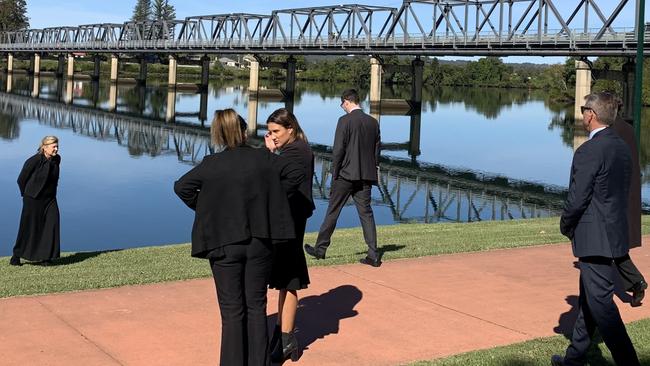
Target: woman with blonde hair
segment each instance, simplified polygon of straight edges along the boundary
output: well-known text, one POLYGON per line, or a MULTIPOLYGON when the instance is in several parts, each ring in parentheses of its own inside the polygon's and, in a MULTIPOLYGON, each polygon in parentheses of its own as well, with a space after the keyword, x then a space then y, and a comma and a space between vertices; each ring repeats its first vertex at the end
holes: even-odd
POLYGON ((303 249, 303 239, 307 220, 312 214, 315 208, 312 196, 312 189, 314 158, 306 137, 293 113, 284 108, 280 108, 272 113, 267 120, 268 132, 265 136, 265 144, 269 150, 276 153, 283 159, 300 165, 305 177, 296 194, 288 197, 295 229, 295 238, 284 245, 279 245, 275 248, 270 287, 279 290, 277 323, 274 330, 270 346, 272 362, 281 362, 290 357, 294 360, 298 357, 299 346, 294 333, 295 320, 298 302, 298 290, 307 288, 310 283, 306 261, 303 249))
POLYGON ((220 146, 224 151, 205 156, 202 162, 179 179, 174 186, 175 192, 186 205, 196 212, 192 233, 192 256, 209 260, 215 283, 222 322, 221 349, 221 365, 235 366, 239 365, 266 366, 269 360, 266 316, 267 288, 271 270, 273 246, 295 238, 287 194, 293 194, 304 178, 304 174, 298 165, 286 161, 264 149, 257 149, 246 145, 246 123, 233 109, 218 110, 212 122, 211 132, 213 144, 220 146))
POLYGON ((12 265, 21 266, 20 257, 43 265, 50 265, 52 260, 60 257, 60 217, 56 198, 59 175, 60 155, 58 155, 58 138, 54 136, 46 136, 42 140, 36 154, 29 158, 24 164, 17 181, 23 201, 23 205, 18 233, 10 263, 12 265))

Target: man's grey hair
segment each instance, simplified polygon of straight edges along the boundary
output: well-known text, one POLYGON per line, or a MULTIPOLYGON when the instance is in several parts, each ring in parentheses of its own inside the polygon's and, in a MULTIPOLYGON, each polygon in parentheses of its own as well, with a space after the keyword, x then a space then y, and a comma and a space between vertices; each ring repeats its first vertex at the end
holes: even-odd
POLYGON ((592 109, 595 113, 599 122, 606 125, 612 125, 617 117, 620 100, 616 95, 608 92, 599 92, 590 94, 585 97, 585 107, 592 109))

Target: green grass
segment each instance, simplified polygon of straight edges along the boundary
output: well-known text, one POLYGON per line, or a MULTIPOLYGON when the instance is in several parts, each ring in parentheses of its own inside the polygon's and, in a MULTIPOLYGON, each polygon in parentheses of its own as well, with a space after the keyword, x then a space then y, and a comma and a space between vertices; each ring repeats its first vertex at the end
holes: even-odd
MULTIPOLYGON (((9 266, 9 257, 0 258, 0 297, 6 297, 102 288, 209 277, 211 273, 205 260, 191 258, 189 244, 181 244, 113 251, 70 253, 64 253, 55 266, 45 267, 27 264, 20 267, 9 266)), ((379 244, 384 253, 383 260, 519 247, 564 242, 567 240, 558 231, 558 218, 471 223, 411 224, 384 226, 378 227, 379 244)), ((336 230, 326 259, 319 261, 308 260, 310 266, 354 263, 365 254, 366 248, 360 228, 336 230)), ((650 233, 650 217, 643 217, 643 233, 650 233)), ((308 233, 305 238, 305 243, 314 243, 317 233, 308 233)))
MULTIPOLYGON (((541 338, 511 345, 461 354, 438 360, 416 362, 410 366, 538 366, 550 366, 550 357, 554 354, 563 355, 569 342, 564 336, 554 336, 556 337, 541 338)), ((641 365, 650 366, 650 319, 645 319, 627 324, 627 330, 635 346, 641 365)), ((611 354, 600 338, 596 346, 592 345, 588 358, 590 366, 613 365, 611 354)))

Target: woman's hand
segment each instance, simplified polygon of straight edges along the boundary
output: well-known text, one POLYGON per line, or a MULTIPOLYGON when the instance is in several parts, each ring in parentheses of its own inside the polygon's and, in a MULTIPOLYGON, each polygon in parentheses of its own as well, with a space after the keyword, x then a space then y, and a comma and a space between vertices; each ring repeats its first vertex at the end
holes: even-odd
POLYGON ((269 149, 273 154, 277 149, 277 148, 272 138, 270 133, 266 133, 264 136, 265 144, 268 150, 269 149))

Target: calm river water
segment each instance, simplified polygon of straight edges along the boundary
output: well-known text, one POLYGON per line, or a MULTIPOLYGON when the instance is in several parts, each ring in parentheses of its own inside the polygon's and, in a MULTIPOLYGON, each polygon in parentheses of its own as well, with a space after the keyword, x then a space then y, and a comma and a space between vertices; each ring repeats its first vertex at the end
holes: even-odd
MULTIPOLYGON (((25 159, 33 154, 44 135, 56 135, 60 138, 61 170, 58 199, 61 213, 63 251, 86 251, 189 242, 193 214, 173 193, 173 182, 209 153, 209 119, 215 109, 233 107, 250 122, 257 110, 258 128, 252 132, 255 144, 264 133, 264 120, 272 111, 285 105, 277 96, 249 99, 245 82, 213 82, 206 94, 179 91, 174 95, 151 83, 145 89, 126 84, 111 90, 108 84, 93 85, 90 81, 60 82, 53 78, 40 78, 38 88, 28 76, 13 75, 11 92, 6 93, 7 75, 0 75, 0 200, 0 255, 9 255, 16 236, 21 206, 16 179, 25 159), (175 108, 173 121, 165 120, 175 108)), ((573 107, 551 106, 540 91, 516 90, 451 88, 425 88, 421 114, 409 114, 404 110, 383 111, 380 117, 383 149, 381 185, 373 190, 373 205, 378 225, 408 222, 456 222, 554 216, 559 212, 568 182, 568 174, 575 141, 584 141, 584 132, 574 136, 573 107)), ((330 149, 338 117, 343 113, 339 106, 339 94, 348 86, 319 83, 298 83, 293 109, 316 152, 314 191, 317 209, 307 224, 307 231, 317 231, 326 210, 329 187, 330 149)), ((343 210, 338 227, 353 227, 359 224, 354 205, 349 205, 343 210)), ((645 172, 650 171, 650 138, 648 134, 642 138, 641 159, 645 172)), ((406 89, 384 87, 383 94, 385 98, 406 98, 406 89)), ((643 197, 650 197, 649 184, 644 182, 643 197)), ((643 130, 650 128, 646 119, 643 130)))

